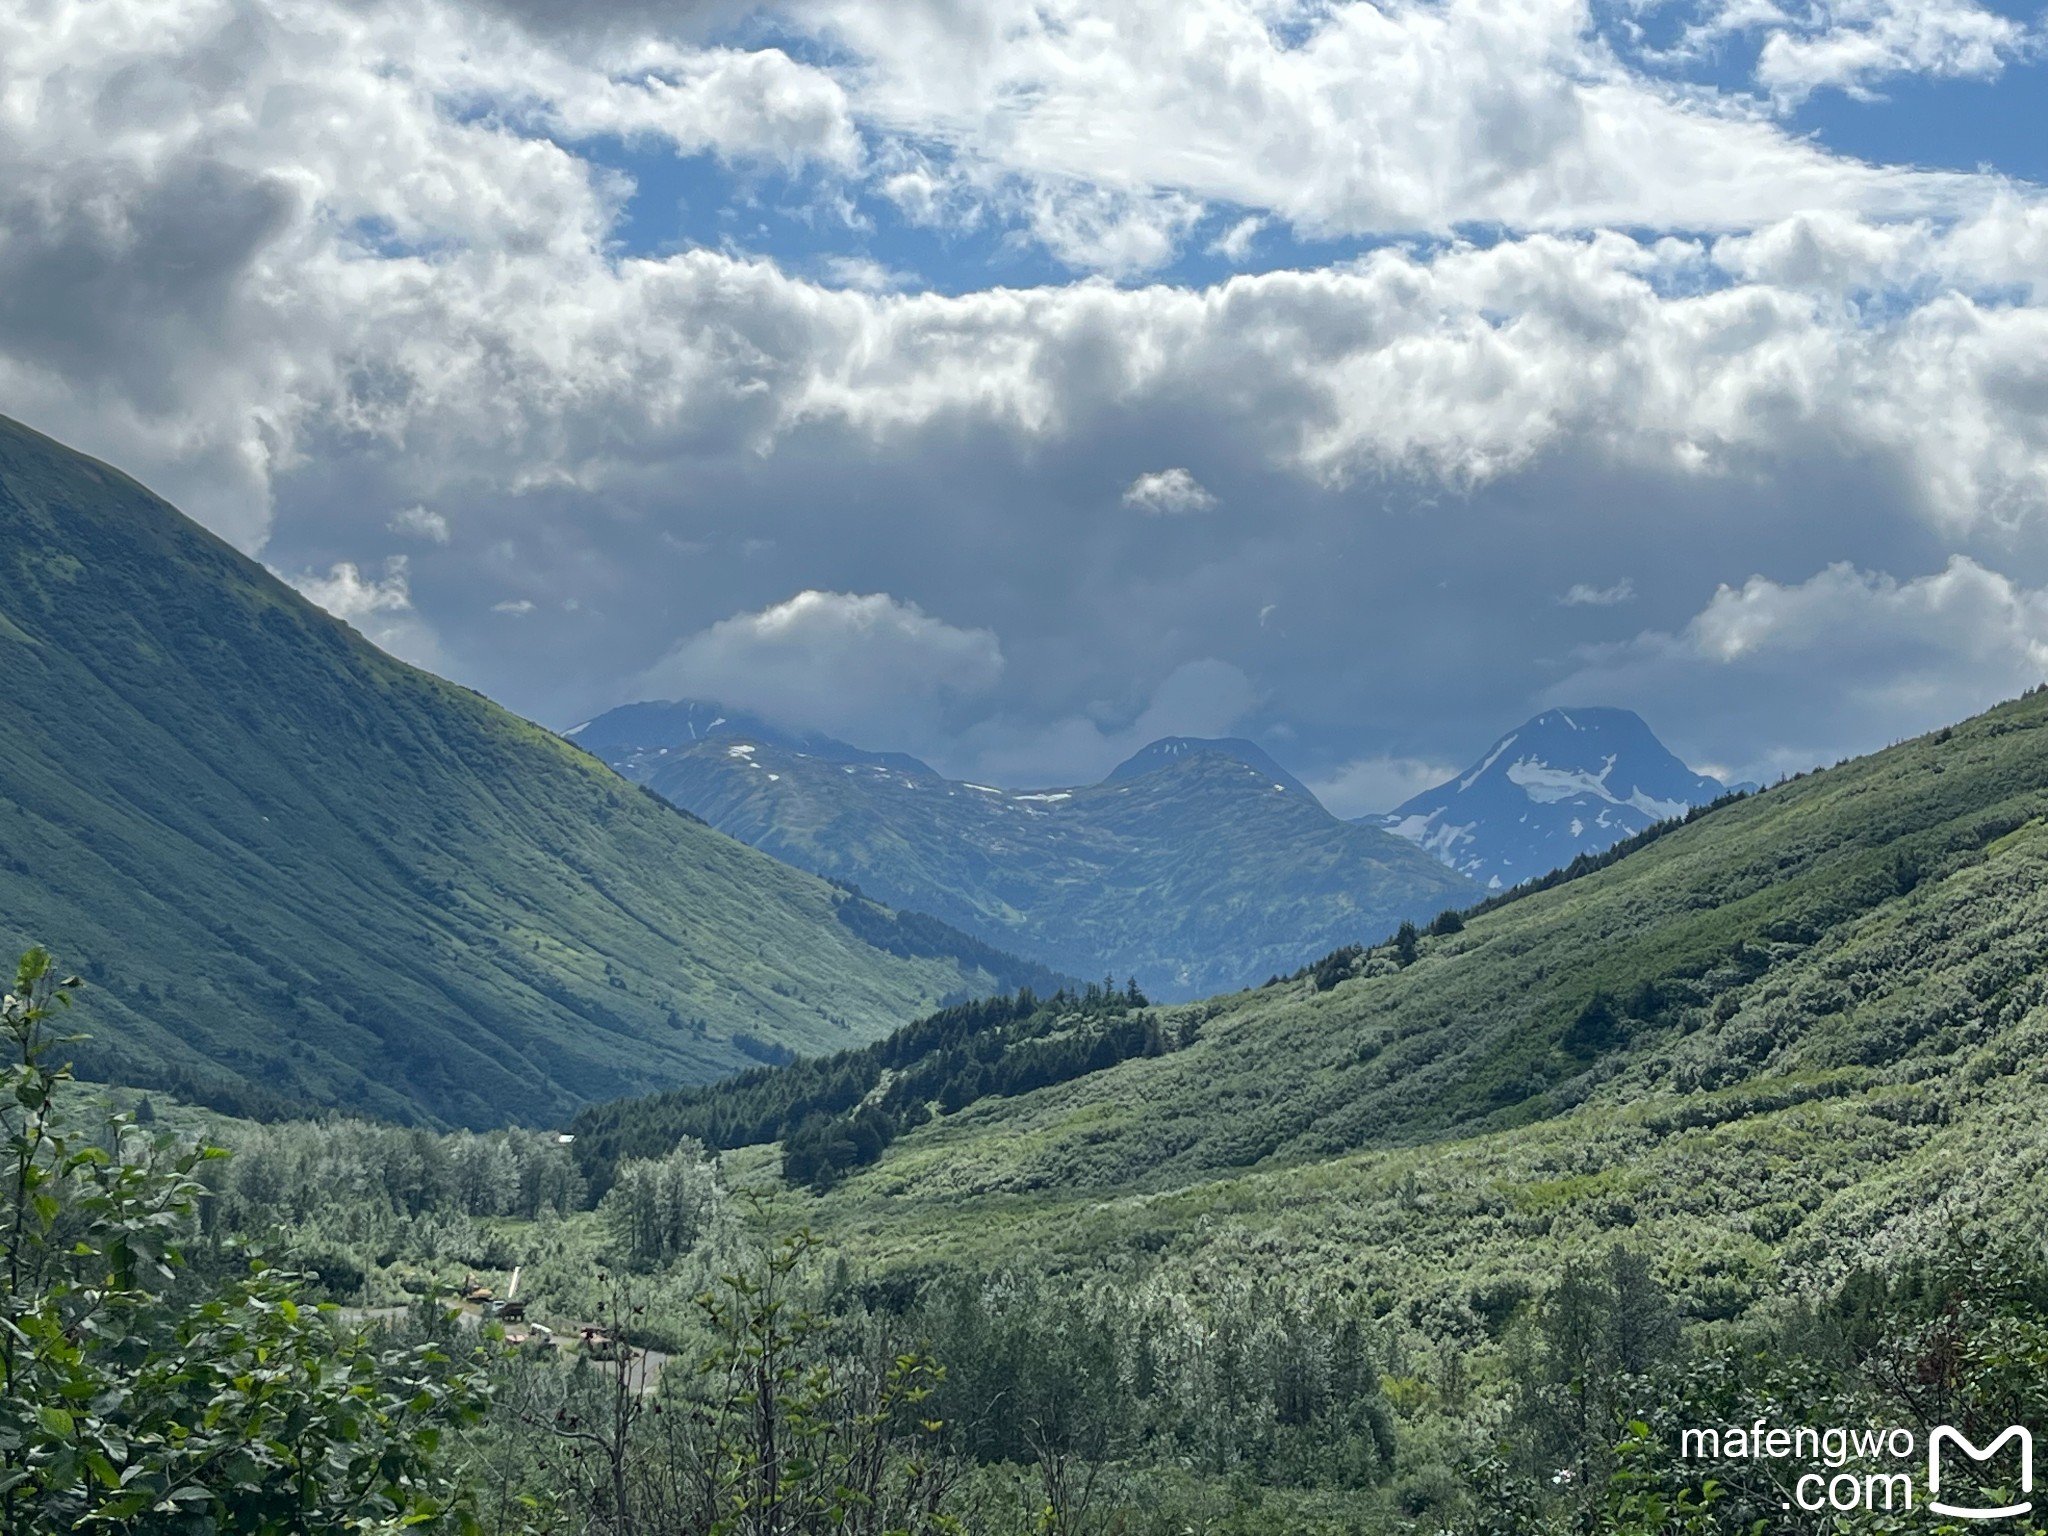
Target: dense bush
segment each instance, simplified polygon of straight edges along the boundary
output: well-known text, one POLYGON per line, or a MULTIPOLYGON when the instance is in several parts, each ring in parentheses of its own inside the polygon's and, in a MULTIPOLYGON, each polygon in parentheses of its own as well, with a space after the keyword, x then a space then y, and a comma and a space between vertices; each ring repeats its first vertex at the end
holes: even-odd
POLYGON ((0 1422, 0 1532, 20 1536, 83 1528, 112 1532, 340 1533, 382 1527, 453 1528, 463 1523, 462 1496, 437 1452, 442 1427, 474 1419, 486 1401, 484 1377, 435 1346, 378 1345, 302 1303, 296 1280, 257 1258, 217 1278, 185 1270, 181 1250, 196 1234, 195 1207, 204 1189, 193 1173, 215 1153, 146 1134, 128 1118, 81 1128, 67 1106, 68 1071, 51 1064, 48 1024, 76 983, 55 978, 47 954, 30 951, 0 1006, 0 1036, 12 1053, 0 1077, 0 1422))

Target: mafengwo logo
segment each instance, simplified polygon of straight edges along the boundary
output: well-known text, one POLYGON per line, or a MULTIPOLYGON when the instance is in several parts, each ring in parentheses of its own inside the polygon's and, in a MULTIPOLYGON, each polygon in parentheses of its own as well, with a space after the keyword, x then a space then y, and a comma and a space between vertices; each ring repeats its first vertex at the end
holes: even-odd
POLYGON ((1926 1438, 1924 1486, 1916 1483, 1918 1436, 1907 1428, 1861 1429, 1769 1426, 1759 1420, 1747 1426, 1681 1431, 1680 1459, 1724 1463, 1730 1459, 1806 1462, 1806 1471, 1787 1467, 1780 1482, 1790 1490, 1783 1507, 1809 1513, 1924 1510, 1930 1516, 1986 1522, 2023 1517, 2033 1512, 2033 1438, 2028 1428, 2012 1424, 1981 1446, 1952 1425, 1937 1426, 1926 1438), (1977 1490, 1997 1489, 1996 1503, 1977 1490))
POLYGON ((2010 1442, 2017 1442, 2019 1457, 2019 1490, 2031 1496, 2033 1485, 2033 1444, 2029 1429, 2016 1425, 2009 1427, 1982 1450, 1951 1426, 1938 1426, 1929 1435, 1927 1484, 1930 1512, 1951 1517, 1988 1520, 2024 1516, 2032 1511, 2032 1498, 1998 1507, 1985 1507, 1954 1505, 1939 1500, 1945 1447, 1961 1452, 1977 1463, 1986 1463, 2010 1442))

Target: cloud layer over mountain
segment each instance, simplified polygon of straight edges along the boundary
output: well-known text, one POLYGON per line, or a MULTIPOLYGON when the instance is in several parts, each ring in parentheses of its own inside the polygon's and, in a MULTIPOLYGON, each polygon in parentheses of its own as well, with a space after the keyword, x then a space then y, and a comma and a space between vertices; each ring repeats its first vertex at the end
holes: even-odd
POLYGON ((469 6, 414 0, 28 0, 0 15, 0 408, 131 469, 374 636, 559 726, 650 687, 706 691, 1008 782, 1094 776, 1146 728, 1255 734, 1312 778, 1395 789, 1418 763, 1460 761, 1533 704, 1568 696, 1637 708, 1684 755, 1749 777, 1879 744, 2040 678, 2048 490, 2048 198, 2017 173, 1881 163, 1804 126, 1805 103, 1908 86, 2038 94, 2042 38, 2029 21, 1973 4, 1639 7, 1198 0, 1185 6, 796 0, 788 6, 469 6))

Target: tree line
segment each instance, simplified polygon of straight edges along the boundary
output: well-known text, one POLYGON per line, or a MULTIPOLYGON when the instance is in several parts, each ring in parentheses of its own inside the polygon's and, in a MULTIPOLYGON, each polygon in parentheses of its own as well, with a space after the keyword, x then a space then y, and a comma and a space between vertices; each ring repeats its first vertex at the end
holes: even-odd
POLYGON ((932 1110, 953 1114, 984 1098, 1010 1096, 1106 1069, 1135 1056, 1160 1054, 1191 1043, 1192 1025, 1164 1025, 1133 979, 1121 987, 1107 980, 1041 997, 1031 991, 956 1005, 920 1019, 869 1046, 746 1073, 709 1085, 585 1108, 572 1123, 576 1161, 591 1190, 608 1189, 620 1159, 661 1157, 686 1138, 714 1151, 782 1141, 785 1179, 823 1190, 853 1168, 874 1162, 895 1137, 925 1122, 932 1110))

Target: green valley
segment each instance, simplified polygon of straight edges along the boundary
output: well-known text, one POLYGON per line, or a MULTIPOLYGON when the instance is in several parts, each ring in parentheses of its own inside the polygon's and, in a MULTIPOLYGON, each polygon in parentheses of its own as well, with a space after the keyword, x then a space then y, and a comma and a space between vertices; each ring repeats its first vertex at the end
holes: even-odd
MULTIPOLYGON (((442 1136, 348 1120, 261 1126, 152 1106, 149 1117, 235 1149, 204 1170, 196 1253, 248 1233, 279 1233, 312 1291, 457 1338, 430 1300, 462 1291, 485 1341, 494 1297, 517 1285, 516 1350, 478 1358, 499 1397, 455 1462, 469 1497, 520 1490, 485 1528, 565 1532, 744 1529, 792 1435, 813 1446, 777 1485, 778 1531, 887 1530, 1088 1536, 1663 1533, 1893 1531, 1892 1516, 1800 1503, 1803 1470, 1732 1451, 1681 1457, 1679 1430, 1695 1425, 1883 1424, 1919 1438, 1946 1421, 1978 1435, 2031 1413, 2048 1359, 2048 1273, 2034 1219, 2048 1193, 2048 1136, 2039 1113, 2048 1040, 2048 691, 1948 729, 1649 829, 1616 850, 1373 947, 1344 946, 1254 991, 1158 1006, 1136 988, 1087 986, 952 1005, 870 1045, 581 1112, 569 1141, 525 1131, 442 1136)), ((1961 1472, 1949 1483, 1998 1497, 1992 1473, 1961 1472)))
POLYGON ((2048 695, 2038 693, 1951 729, 1700 814, 1583 875, 1470 912, 1454 931, 1420 935, 1406 963, 1394 945, 1337 956, 1274 986, 1153 1014, 1161 1034, 1192 1042, 1019 1098, 988 1098, 911 1133, 809 1212, 891 1264, 1022 1250, 1091 1260, 1161 1248, 1193 1257, 1279 1233, 1402 1304, 1445 1308, 1543 1250, 1619 1236, 1653 1245, 1696 1316, 1728 1316, 1785 1282, 1934 1242, 1941 1226, 2025 1206, 2034 1187, 2042 1046, 2048 1042, 2048 695))
POLYGON ((1059 980, 926 919, 899 915, 777 863, 685 816, 555 737, 469 692, 390 658, 125 476, 10 422, 0 421, 0 654, 11 710, 0 744, 0 942, 52 945, 95 986, 96 1025, 83 1068, 267 1114, 330 1105, 388 1117, 469 1124, 557 1122, 584 1101, 706 1079, 748 1064, 868 1040, 941 1001, 1059 980))
MULTIPOLYGON (((2048 1196, 2048 938, 2048 692, 2037 691, 1974 720, 1656 827, 1609 855, 1383 946, 1340 950, 1272 985, 1188 1006, 1066 996, 1002 1016, 958 1010, 791 1082, 773 1142, 722 1155, 729 1184, 773 1191, 773 1223, 814 1230, 861 1296, 938 1328, 958 1277, 1042 1287, 1115 1337, 1103 1369, 1125 1394, 1152 1340, 1185 1328, 1222 1350, 1233 1329, 1314 1329, 1289 1308, 1330 1308, 1370 1329, 1403 1467, 1381 1493, 1349 1502, 1267 1494, 1274 1531, 1324 1512, 1332 1530, 1740 1530, 1792 1493, 1768 1468, 1715 1465, 1716 1494, 1672 1461, 1677 1426, 1707 1413, 1892 1413, 1924 1435, 1938 1414, 2021 1415, 1992 1381, 1992 1327, 2038 1362, 2048 1330, 2034 1219, 2048 1196), (1571 1306, 1586 1306, 1591 1350, 1636 1292, 1667 1342, 1601 1367, 1558 1365, 1571 1306), (1671 1500, 1726 1498, 1726 1515, 1679 1526, 1581 1523, 1598 1516, 1610 1475, 1671 1500), (1107 1021, 1133 1034, 1134 1048, 1019 1094, 998 1084, 1050 1038, 1086 1055, 1107 1021), (1937 1393, 1898 1397, 1942 1306, 1967 1338, 1937 1393), (889 1136, 820 1180, 816 1150, 893 1115, 889 1136), (1493 1527, 1467 1485, 1483 1475, 1524 1513, 1493 1527), (1533 1426, 1564 1404, 1587 1416, 1569 1444, 1533 1426), (1599 1484, 1564 1498, 1527 1456, 1599 1484), (950 1089, 905 1114, 904 1085, 938 1080, 950 1089), (979 1063, 979 1092, 955 1089, 956 1065, 979 1063)), ((645 1156, 680 1133, 731 1146, 786 1073, 586 1112, 585 1168, 601 1187, 612 1155, 645 1156)), ((1248 1386, 1250 1427, 1289 1411, 1248 1386)))

